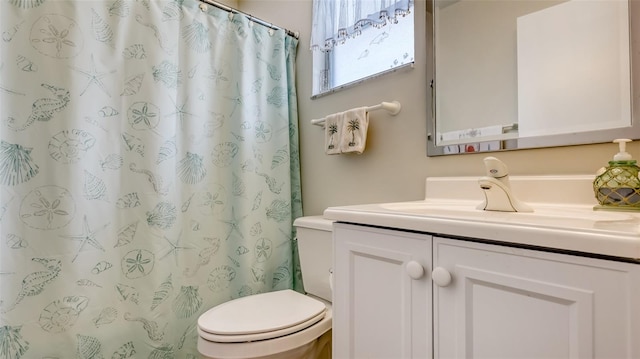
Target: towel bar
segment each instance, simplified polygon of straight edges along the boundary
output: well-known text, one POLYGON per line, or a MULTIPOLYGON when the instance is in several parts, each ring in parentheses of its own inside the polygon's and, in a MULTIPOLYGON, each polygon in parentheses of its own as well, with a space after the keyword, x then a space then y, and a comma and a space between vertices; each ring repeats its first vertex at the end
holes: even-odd
MULTIPOLYGON (((381 109, 388 111, 390 115, 395 116, 400 112, 401 108, 401 104, 397 101, 393 101, 391 102, 382 102, 379 104, 367 107, 366 110, 369 111, 373 111, 381 109)), ((322 119, 311 119, 311 123, 315 125, 323 126, 324 122, 324 118, 322 119)))

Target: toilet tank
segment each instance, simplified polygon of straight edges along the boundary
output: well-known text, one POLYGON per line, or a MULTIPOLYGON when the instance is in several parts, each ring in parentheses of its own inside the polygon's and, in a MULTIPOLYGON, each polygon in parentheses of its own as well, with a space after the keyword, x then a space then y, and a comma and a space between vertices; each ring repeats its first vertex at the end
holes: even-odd
POLYGON ((301 269, 305 291, 308 293, 331 302, 332 296, 330 281, 330 274, 332 266, 333 249, 332 228, 333 221, 325 219, 321 216, 309 216, 297 218, 293 223, 297 230, 297 240, 301 269))

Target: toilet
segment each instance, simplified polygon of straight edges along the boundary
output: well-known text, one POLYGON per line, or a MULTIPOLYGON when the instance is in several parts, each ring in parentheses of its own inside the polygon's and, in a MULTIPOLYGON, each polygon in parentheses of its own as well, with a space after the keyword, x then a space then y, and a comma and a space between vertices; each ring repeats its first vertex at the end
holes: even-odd
POLYGON ((332 263, 332 222, 319 216, 309 216, 296 219, 293 224, 297 229, 297 240, 303 281, 306 295, 288 289, 243 297, 226 302, 209 309, 198 318, 197 329, 199 337, 197 347, 202 358, 213 359, 331 359, 331 332, 332 320, 330 274, 332 263))

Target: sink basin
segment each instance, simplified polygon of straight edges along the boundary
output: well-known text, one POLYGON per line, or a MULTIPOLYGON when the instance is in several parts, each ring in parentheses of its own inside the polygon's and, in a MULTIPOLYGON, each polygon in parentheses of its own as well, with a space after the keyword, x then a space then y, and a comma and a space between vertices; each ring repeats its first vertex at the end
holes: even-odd
POLYGON ((567 206, 540 204, 532 204, 535 212, 504 212, 479 210, 475 208, 480 202, 468 201, 434 201, 426 200, 410 202, 387 203, 379 205, 383 210, 411 215, 416 215, 428 217, 455 219, 460 219, 468 221, 489 222, 506 224, 529 225, 557 228, 578 227, 610 229, 618 225, 628 226, 632 224, 640 224, 640 213, 595 211, 589 206, 567 206))
POLYGON ((592 210, 596 203, 592 195, 593 175, 574 176, 534 176, 511 179, 511 184, 521 200, 533 207, 534 212, 508 212, 486 211, 476 209, 484 197, 478 186, 478 179, 470 177, 436 177, 427 179, 425 196, 422 200, 388 203, 376 203, 326 208, 324 217, 340 222, 427 233, 437 236, 452 236, 497 242, 581 253, 589 253, 620 258, 628 258, 640 262, 640 212, 592 210))

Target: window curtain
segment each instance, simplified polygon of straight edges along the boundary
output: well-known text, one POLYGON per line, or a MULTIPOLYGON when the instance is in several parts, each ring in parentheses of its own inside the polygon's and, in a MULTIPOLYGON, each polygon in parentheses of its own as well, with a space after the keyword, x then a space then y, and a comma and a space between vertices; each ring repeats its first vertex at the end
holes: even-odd
POLYGON ((246 18, 191 0, 161 1, 78 1, 6 0, 0 2, 0 249, 0 359, 197 358, 197 316, 217 304, 247 295, 295 287, 299 280, 292 221, 301 214, 297 105, 294 72, 297 40, 284 32, 252 23, 246 18))
POLYGON ((408 14, 414 0, 314 0, 313 4, 311 44, 311 49, 325 51, 331 50, 336 45, 344 43, 349 38, 357 36, 367 26, 383 27, 389 22, 397 22, 397 16, 403 16, 408 14))

